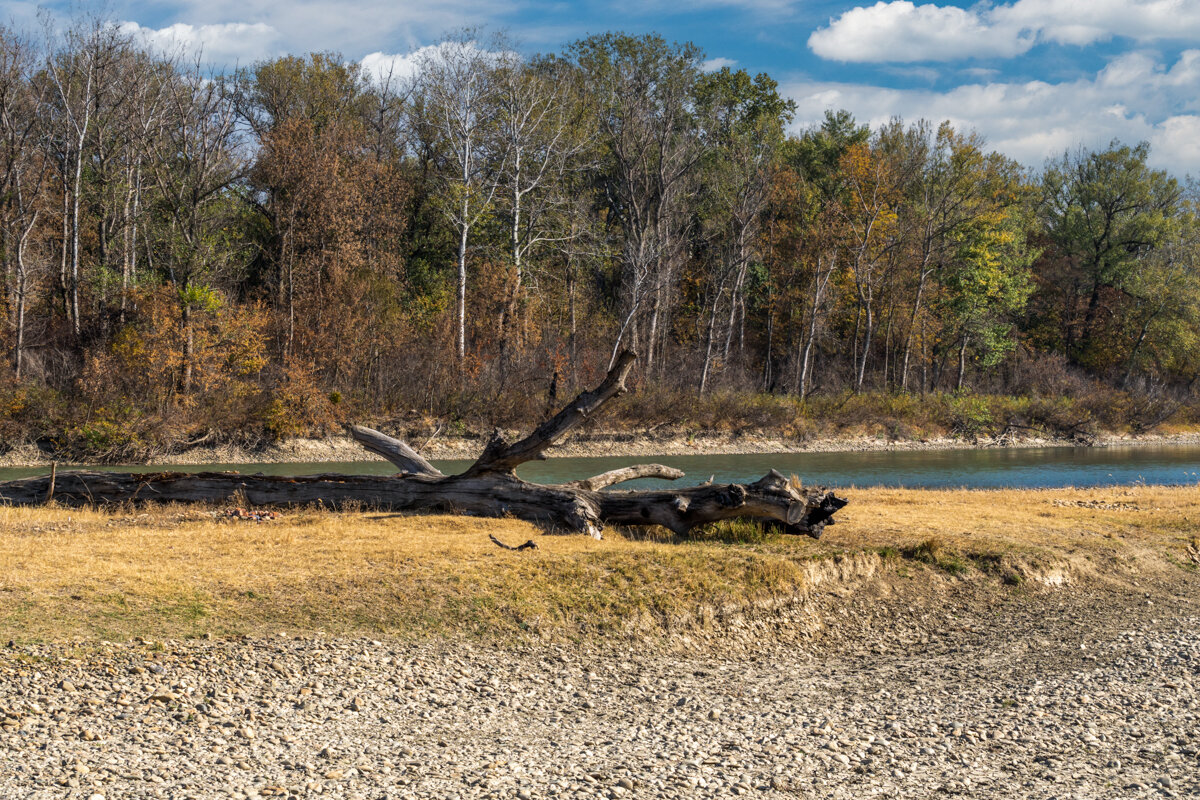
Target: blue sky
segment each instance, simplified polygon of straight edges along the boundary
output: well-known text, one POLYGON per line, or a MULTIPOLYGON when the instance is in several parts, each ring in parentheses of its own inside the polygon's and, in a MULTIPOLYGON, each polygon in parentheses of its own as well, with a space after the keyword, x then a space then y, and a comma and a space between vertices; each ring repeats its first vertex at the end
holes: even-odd
MULTIPOLYGON (((348 58, 383 64, 435 42, 444 33, 469 25, 504 31, 529 52, 555 50, 575 38, 606 31, 657 32, 670 39, 696 42, 714 62, 772 74, 798 105, 797 130, 818 121, 827 107, 846 108, 863 121, 879 123, 894 115, 937 122, 946 119, 983 133, 991 145, 1033 167, 1075 145, 1104 146, 1112 139, 1151 141, 1154 163, 1177 174, 1200 175, 1200 0, 1013 0, 977 3, 895 0, 861 4, 823 0, 582 0, 578 2, 547 0, 359 0, 109 0, 106 13, 157 44, 202 45, 208 60, 230 66, 288 52, 335 49, 348 58)), ((18 25, 33 18, 35 3, 4 3, 18 25)), ((51 4, 50 10, 65 15, 67 3, 51 4)))

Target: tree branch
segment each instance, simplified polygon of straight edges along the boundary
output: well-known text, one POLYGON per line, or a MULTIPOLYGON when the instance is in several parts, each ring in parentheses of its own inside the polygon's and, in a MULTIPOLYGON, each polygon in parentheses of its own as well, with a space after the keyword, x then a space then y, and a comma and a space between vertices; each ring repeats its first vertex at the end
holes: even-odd
POLYGON ((376 430, 356 425, 346 426, 352 438, 368 450, 384 458, 398 467, 406 473, 436 477, 444 477, 443 473, 438 470, 405 442, 388 436, 376 430))
POLYGON ((627 350, 622 352, 602 383, 592 391, 582 393, 552 418, 541 424, 529 436, 511 445, 496 431, 480 458, 465 472, 464 476, 474 476, 492 472, 511 472, 521 463, 545 457, 544 451, 558 442, 608 402, 626 391, 625 381, 637 357, 636 353, 627 350))
POLYGON ((641 464, 613 470, 582 480, 572 482, 566 485, 592 491, 598 491, 609 486, 632 480, 644 478, 656 478, 670 480, 675 480, 683 477, 685 473, 681 470, 663 465, 657 464, 641 464))

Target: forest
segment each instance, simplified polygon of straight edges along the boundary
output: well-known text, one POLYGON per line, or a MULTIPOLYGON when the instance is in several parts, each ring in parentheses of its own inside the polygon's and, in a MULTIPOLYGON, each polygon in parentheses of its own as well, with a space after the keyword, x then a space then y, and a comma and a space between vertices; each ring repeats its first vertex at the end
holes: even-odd
POLYGON ((466 30, 415 53, 405 71, 375 72, 331 52, 281 57, 222 72, 209 71, 201 56, 153 51, 115 23, 86 18, 64 31, 0 31, 0 230, 3 261, 0 386, 0 442, 35 442, 55 456, 116 460, 228 441, 248 446, 338 430, 342 424, 444 425, 461 432, 534 421, 575 392, 600 380, 625 348, 639 353, 628 396, 607 423, 632 428, 764 429, 802 438, 851 429, 899 438, 935 428, 966 436, 1035 431, 1067 436, 1200 423, 1200 227, 1195 184, 1151 166, 1147 144, 1113 142, 1102 150, 1074 149, 1033 169, 991 150, 979 134, 941 122, 892 120, 872 128, 833 108, 821 123, 800 131, 775 79, 729 68, 706 72, 701 50, 652 35, 602 34, 532 57, 500 38, 466 30))

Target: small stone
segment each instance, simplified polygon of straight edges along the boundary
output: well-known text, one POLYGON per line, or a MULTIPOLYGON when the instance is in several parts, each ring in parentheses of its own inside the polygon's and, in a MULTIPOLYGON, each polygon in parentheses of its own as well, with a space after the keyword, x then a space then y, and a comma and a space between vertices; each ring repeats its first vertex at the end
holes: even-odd
POLYGON ((634 789, 634 785, 632 781, 626 777, 622 777, 618 782, 618 786, 619 786, 627 790, 631 790, 634 789))
POLYGON ((244 726, 239 730, 239 734, 244 738, 248 740, 252 740, 256 737, 256 733, 254 729, 248 726, 244 726))

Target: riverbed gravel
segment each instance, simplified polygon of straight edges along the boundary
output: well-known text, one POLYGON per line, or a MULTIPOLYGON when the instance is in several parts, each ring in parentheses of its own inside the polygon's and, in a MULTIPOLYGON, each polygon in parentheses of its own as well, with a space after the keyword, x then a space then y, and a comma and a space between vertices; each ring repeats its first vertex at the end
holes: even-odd
POLYGON ((0 651, 0 798, 177 798, 332 797, 343 798, 921 798, 928 797, 1123 798, 1200 796, 1200 618, 1193 579, 1168 592, 1018 592, 996 604, 961 600, 952 592, 929 602, 894 592, 886 608, 872 598, 815 600, 827 626, 815 635, 789 614, 679 646, 517 643, 503 648, 469 643, 275 636, 231 641, 17 644, 0 651))

